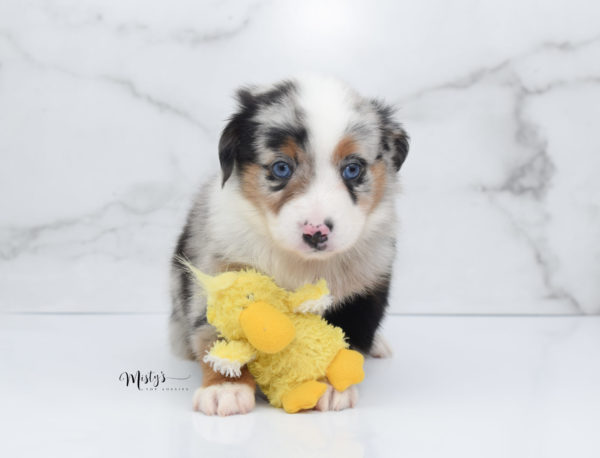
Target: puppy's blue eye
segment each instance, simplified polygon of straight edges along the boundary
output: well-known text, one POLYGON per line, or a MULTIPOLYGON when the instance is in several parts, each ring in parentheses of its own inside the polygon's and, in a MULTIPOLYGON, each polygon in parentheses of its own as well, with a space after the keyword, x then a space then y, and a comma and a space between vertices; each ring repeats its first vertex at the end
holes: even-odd
POLYGON ((292 174, 292 170, 288 163, 284 161, 277 161, 272 166, 272 172, 275 177, 282 179, 288 179, 292 174))
POLYGON ((346 165, 342 171, 342 177, 346 180, 351 180, 356 179, 360 175, 362 170, 362 166, 360 164, 356 163, 351 163, 347 165, 346 165))

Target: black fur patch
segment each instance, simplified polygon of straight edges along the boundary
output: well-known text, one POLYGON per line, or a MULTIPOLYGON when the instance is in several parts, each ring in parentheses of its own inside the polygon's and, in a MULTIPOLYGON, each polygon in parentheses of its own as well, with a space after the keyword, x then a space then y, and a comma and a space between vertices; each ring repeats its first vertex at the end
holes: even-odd
POLYGON ((187 270, 182 267, 179 261, 180 258, 189 259, 187 251, 187 246, 190 235, 190 222, 188 221, 178 239, 173 259, 172 257, 172 262, 178 274, 180 282, 180 295, 181 293, 183 311, 187 315, 189 309, 189 305, 194 293, 193 280, 187 270))
MULTIPOLYGON (((219 158, 222 171, 222 185, 224 185, 231 175, 235 165, 240 173, 248 163, 256 163, 255 135, 257 124, 253 119, 260 107, 279 103, 296 89, 295 85, 290 81, 285 81, 276 85, 271 90, 254 95, 249 89, 240 89, 237 93, 239 107, 237 113, 232 116, 222 133, 219 144, 219 158)), ((305 139, 307 132, 295 132, 295 134, 305 139)))
POLYGON ((408 154, 409 148, 409 137, 399 123, 394 120, 394 109, 380 101, 372 99, 371 103, 379 117, 381 137, 380 144, 380 148, 384 154, 391 154, 391 161, 397 172, 400 169, 408 154))
POLYGON ((409 147, 408 139, 407 134, 401 133, 399 134, 394 134, 393 142, 394 146, 394 153, 392 159, 396 172, 400 169, 406 158, 408 153, 409 147))
MULTIPOLYGON (((176 270, 179 277, 180 285, 179 294, 181 298, 181 302, 184 316, 188 316, 190 311, 190 305, 192 302, 195 290, 194 280, 191 274, 180 263, 181 258, 186 259, 191 261, 187 247, 191 236, 190 231, 190 221, 188 220, 178 240, 174 255, 172 259, 173 266, 176 270)), ((194 318, 193 327, 197 328, 207 324, 206 312, 194 318)))
POLYGON ((279 184, 272 186, 268 187, 271 192, 276 192, 280 191, 284 188, 285 188, 288 182, 286 179, 285 181, 281 181, 279 184))
POLYGON ((256 157, 256 153, 254 149, 254 140, 256 127, 256 123, 250 119, 255 109, 245 109, 233 116, 223 131, 219 144, 219 158, 223 175, 222 184, 223 186, 231 175, 236 164, 239 170, 243 169, 244 165, 255 162, 256 157))
POLYGON ((272 89, 271 89, 266 92, 256 95, 255 99, 258 104, 267 106, 282 102, 287 96, 296 91, 296 87, 293 81, 285 80, 275 85, 272 89))
POLYGON ((193 328, 195 329, 203 326, 207 324, 207 318, 205 314, 202 314, 204 315, 199 316, 194 320, 193 324, 193 328))
POLYGON ((353 297, 345 301, 337 306, 332 310, 326 312, 324 318, 330 323, 343 329, 351 346, 366 353, 370 351, 374 338, 376 332, 384 316, 388 303, 388 299, 390 280, 389 275, 382 279, 381 283, 363 295, 353 297))
POLYGON ((356 204, 358 200, 358 199, 354 186, 345 181, 344 182, 344 183, 347 189, 353 204, 356 204))
POLYGON ((344 160, 341 165, 340 170, 340 175, 343 170, 349 163, 356 162, 360 163, 362 170, 361 174, 356 178, 352 180, 348 180, 342 179, 348 191, 350 196, 353 203, 356 204, 358 200, 356 189, 359 186, 364 183, 365 174, 366 172, 367 162, 362 158, 356 155, 348 155, 344 160))
POLYGON ((288 125, 284 127, 273 127, 269 129, 266 134, 266 147, 274 150, 278 150, 291 138, 299 147, 305 147, 307 136, 307 130, 302 126, 288 125))

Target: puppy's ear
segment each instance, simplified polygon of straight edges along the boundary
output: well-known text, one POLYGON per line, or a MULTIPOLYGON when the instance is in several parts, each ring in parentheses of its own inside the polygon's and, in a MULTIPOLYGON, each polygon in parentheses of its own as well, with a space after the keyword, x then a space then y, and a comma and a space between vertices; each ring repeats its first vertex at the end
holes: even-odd
POLYGON ((236 161, 238 163, 251 153, 253 138, 253 134, 252 123, 249 121, 256 110, 257 105, 255 99, 248 88, 242 88, 236 93, 239 106, 238 111, 230 119, 223 131, 219 143, 219 158, 222 171, 222 187, 230 177, 233 171, 236 161))
POLYGON ((394 118, 394 109, 390 106, 378 100, 372 100, 371 103, 375 110, 379 118, 379 125, 381 134, 380 147, 380 155, 389 157, 396 171, 399 171, 408 154, 409 148, 409 137, 403 128, 394 118))
POLYGON ((408 154, 409 148, 409 138, 403 128, 399 124, 397 128, 392 131, 390 135, 390 142, 392 150, 392 162, 396 170, 399 171, 406 158, 408 154))
POLYGON ((222 186, 224 186, 226 182, 232 174, 240 143, 240 138, 239 134, 238 123, 235 116, 234 116, 223 130, 219 143, 219 157, 222 173, 222 186))

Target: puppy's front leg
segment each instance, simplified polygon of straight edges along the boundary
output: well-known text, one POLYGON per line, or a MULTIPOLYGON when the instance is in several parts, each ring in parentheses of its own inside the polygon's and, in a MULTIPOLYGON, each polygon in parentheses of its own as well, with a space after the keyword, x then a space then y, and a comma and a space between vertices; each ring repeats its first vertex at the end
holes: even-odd
POLYGON ((203 385, 194 392, 193 403, 194 409, 208 415, 217 415, 224 416, 249 413, 255 406, 255 391, 256 387, 254 379, 246 367, 243 368, 241 376, 237 378, 231 378, 214 371, 210 365, 202 361, 207 350, 212 346, 212 343, 201 342, 195 352, 203 373, 203 385))
POLYGON ((389 358, 393 356, 393 351, 391 347, 387 341, 379 331, 375 335, 369 354, 371 357, 378 358, 389 358))

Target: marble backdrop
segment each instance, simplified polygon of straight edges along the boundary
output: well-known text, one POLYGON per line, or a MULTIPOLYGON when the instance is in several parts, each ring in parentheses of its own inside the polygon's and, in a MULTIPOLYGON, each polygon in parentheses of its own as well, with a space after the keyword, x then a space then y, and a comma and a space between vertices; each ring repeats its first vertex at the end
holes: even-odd
POLYGON ((392 313, 589 314, 600 313, 600 4, 594 1, 388 1, 263 1, 1 0, 0 9, 0 311, 120 312, 163 312, 168 310, 167 273, 169 256, 195 189, 204 178, 218 169, 216 146, 224 121, 234 106, 231 94, 243 83, 265 83, 306 70, 340 76, 367 95, 382 97, 398 105, 401 118, 412 138, 410 155, 402 171, 403 192, 397 203, 402 218, 391 306, 392 313))

